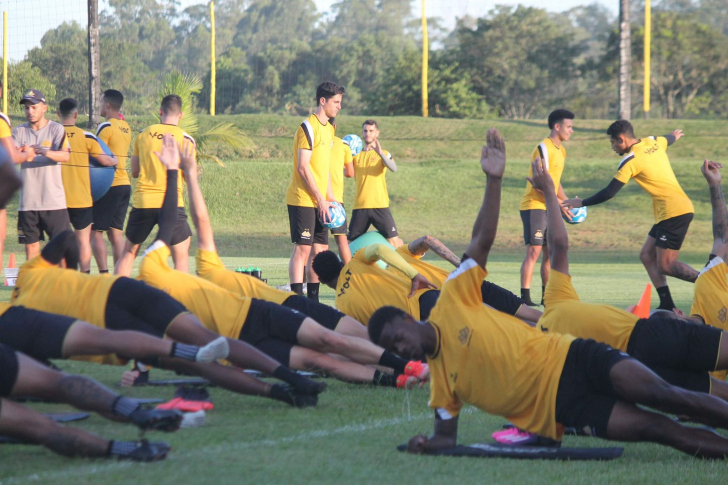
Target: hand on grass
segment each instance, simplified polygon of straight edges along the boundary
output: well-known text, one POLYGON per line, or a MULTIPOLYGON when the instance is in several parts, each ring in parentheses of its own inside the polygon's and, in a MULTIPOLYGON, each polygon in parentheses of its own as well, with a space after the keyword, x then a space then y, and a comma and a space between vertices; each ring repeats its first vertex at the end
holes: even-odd
POLYGON ((425 450, 428 439, 425 435, 420 434, 413 437, 409 440, 408 445, 407 452, 415 454, 422 454, 425 450))

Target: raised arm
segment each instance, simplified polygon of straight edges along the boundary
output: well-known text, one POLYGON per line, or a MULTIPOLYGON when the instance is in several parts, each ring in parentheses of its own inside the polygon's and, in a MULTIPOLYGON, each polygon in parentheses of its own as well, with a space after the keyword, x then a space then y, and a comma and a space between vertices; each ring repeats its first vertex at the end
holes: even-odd
POLYGON ((502 179, 506 162, 506 143, 495 128, 488 130, 486 140, 488 146, 483 146, 481 154, 481 167, 487 177, 485 193, 483 202, 474 224, 471 240, 465 253, 472 258, 481 266, 485 268, 488 256, 496 235, 500 208, 502 179))
POLYGON ((430 249, 441 258, 449 262, 455 266, 459 266, 461 261, 449 248, 436 238, 429 235, 426 235, 415 240, 409 243, 408 246, 409 251, 414 255, 423 255, 430 249))
POLYGON ((215 252, 216 250, 213 232, 211 225, 207 206, 200 188, 198 178, 198 169, 196 161, 192 154, 192 148, 188 142, 185 142, 181 156, 181 160, 180 167, 183 171, 187 182, 189 202, 189 208, 192 220, 195 227, 198 239, 198 248, 206 251, 215 252))
POLYGON ((407 297, 412 297, 418 289, 436 289, 437 287, 428 280, 415 269, 393 250, 385 244, 374 244, 366 247, 364 255, 367 262, 373 263, 379 260, 381 260, 403 273, 412 281, 411 293, 407 297))
POLYGON ((569 209, 585 206, 586 207, 603 203, 611 199, 623 188, 625 184, 615 178, 610 181, 609 185, 597 193, 585 199, 574 198, 562 202, 562 207, 569 209))
POLYGON ((667 145, 669 146, 673 144, 679 139, 684 136, 683 130, 677 129, 675 130, 674 130, 670 133, 665 135, 661 135, 667 140, 667 145))
POLYGON ((155 152, 155 154, 167 170, 167 178, 165 195, 163 201, 159 214, 159 227, 156 239, 164 242, 167 246, 171 246, 171 242, 176 219, 178 195, 178 173, 180 161, 180 157, 179 148, 176 140, 171 134, 167 133, 163 136, 162 145, 162 152, 155 152))
POLYGON ((728 260, 728 211, 726 207, 726 203, 721 185, 721 175, 719 170, 723 167, 720 163, 704 160, 701 170, 708 183, 712 208, 712 222, 713 242, 712 253, 720 257, 724 260, 728 260))
POLYGON ((544 166, 541 159, 537 158, 532 164, 532 178, 528 178, 534 187, 542 191, 547 207, 547 242, 549 250, 549 255, 551 259, 551 268, 563 274, 568 274, 568 236, 562 216, 561 209, 551 176, 544 166))
POLYGON ((378 139, 374 139, 373 150, 378 154, 387 168, 394 173, 397 172, 397 166, 392 157, 385 152, 380 143, 378 139))

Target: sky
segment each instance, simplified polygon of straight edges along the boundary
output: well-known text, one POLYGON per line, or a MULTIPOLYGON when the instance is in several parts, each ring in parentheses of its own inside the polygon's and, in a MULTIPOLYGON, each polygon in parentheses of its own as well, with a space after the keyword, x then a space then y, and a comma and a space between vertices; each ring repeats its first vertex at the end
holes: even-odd
MULTIPOLYGON (((76 21, 84 27, 87 23, 87 0, 0 0, 0 10, 8 12, 8 58, 13 61, 22 60, 28 50, 39 45, 41 37, 46 31, 55 27, 66 21, 76 21)), ((544 8, 550 11, 558 12, 589 3, 599 3, 607 7, 616 15, 618 8, 618 0, 426 0, 426 16, 443 18, 445 27, 450 28, 455 25, 455 18, 469 15, 477 17, 485 14, 497 4, 512 5, 520 4, 544 8)), ((326 12, 337 0, 314 0, 319 11, 326 12)), ((182 8, 195 4, 206 3, 206 0, 179 0, 182 8)), ((416 16, 420 16, 421 0, 413 0, 413 11, 416 16)), ((99 0, 100 8, 104 8, 105 0, 99 0)))

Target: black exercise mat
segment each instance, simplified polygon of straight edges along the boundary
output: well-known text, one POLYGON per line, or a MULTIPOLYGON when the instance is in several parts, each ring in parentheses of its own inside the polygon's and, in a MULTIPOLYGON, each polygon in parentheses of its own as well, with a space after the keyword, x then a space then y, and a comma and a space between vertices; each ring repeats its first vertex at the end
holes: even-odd
MULTIPOLYGON (((429 455, 448 456, 461 456, 485 458, 539 459, 550 460, 572 460, 576 461, 595 460, 605 461, 619 458, 623 452, 623 448, 618 447, 602 448, 574 448, 552 447, 515 447, 492 443, 477 443, 469 446, 460 445, 453 448, 425 453, 429 455)), ((408 445, 401 445, 396 448, 400 451, 406 451, 408 445)))

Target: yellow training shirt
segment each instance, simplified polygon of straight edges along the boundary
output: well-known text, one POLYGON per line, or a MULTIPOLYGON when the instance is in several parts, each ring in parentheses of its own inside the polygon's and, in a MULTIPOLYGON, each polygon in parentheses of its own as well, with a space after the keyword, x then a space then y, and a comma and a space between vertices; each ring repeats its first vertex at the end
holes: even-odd
POLYGON ((334 141, 334 129, 332 123, 322 124, 316 114, 312 114, 299 126, 294 137, 293 156, 293 170, 292 179, 286 192, 286 204, 291 206, 316 207, 316 200, 308 191, 298 171, 298 149, 308 150, 312 152, 309 166, 316 185, 322 197, 326 198, 328 185, 331 154, 334 141))
MULTIPOLYGON (((413 255, 409 249, 407 243, 396 249, 397 253, 420 274, 440 289, 449 275, 448 271, 444 269, 422 260, 422 255, 413 255)), ((387 270, 392 272, 398 276, 406 278, 404 274, 391 265, 387 265, 387 270)))
MULTIPOLYGON (((142 131, 136 139, 133 151, 133 156, 139 157, 140 174, 136 184, 132 198, 132 207, 137 208, 161 208, 166 190, 166 169, 154 154, 155 151, 161 153, 163 135, 169 133, 173 135, 181 148, 185 139, 195 146, 195 142, 193 138, 177 126, 159 123, 151 126, 142 131)), ((183 194, 183 185, 182 171, 180 170, 178 188, 178 207, 184 207, 183 194)))
POLYGON ((544 332, 552 332, 560 334, 568 334, 579 338, 596 340, 626 353, 630 337, 639 318, 630 312, 608 305, 581 302, 571 282, 571 276, 552 269, 544 294, 545 312, 538 320, 537 327, 544 332))
POLYGON ((626 185, 632 177, 652 197, 655 223, 678 216, 695 212, 692 203, 679 184, 673 171, 666 152, 667 142, 666 137, 650 137, 641 140, 631 147, 631 151, 621 160, 618 171, 614 178, 626 185))
POLYGON ((11 122, 8 116, 1 112, 0 113, 0 139, 5 138, 12 137, 12 131, 11 122))
MULTIPOLYGON (((718 328, 724 331, 728 331, 728 265, 719 257, 714 257, 701 271, 694 285, 694 298, 690 312, 691 316, 699 316, 707 324, 718 328)), ((716 378, 725 381, 728 371, 723 370, 710 373, 716 378)))
POLYGON ((117 158, 118 162, 112 186, 130 185, 130 179, 127 170, 127 161, 129 157, 129 149, 131 142, 131 130, 126 121, 114 118, 112 118, 99 125, 96 135, 101 140, 107 145, 117 158))
POLYGON ((453 417, 457 416, 464 403, 469 403, 488 413, 503 416, 519 428, 559 441, 563 435, 563 427, 555 421, 557 391, 565 360, 574 337, 560 334, 545 334, 515 318, 492 309, 483 304, 480 286, 488 273, 472 259, 467 259, 451 275, 443 286, 441 294, 428 320, 437 332, 437 345, 433 354, 427 356, 431 379, 430 408, 443 409, 453 417))
MULTIPOLYGON (((356 192, 355 200, 353 209, 388 208, 390 204, 385 176, 388 169, 385 165, 381 157, 373 150, 367 150, 359 153, 353 160, 355 170, 356 192)), ((392 155, 388 151, 384 150, 385 154, 393 159, 392 155)))
POLYGON ((349 263, 345 265, 337 281, 335 302, 338 310, 367 325, 370 317, 376 310, 384 306, 393 306, 399 308, 418 319, 420 314, 419 298, 425 290, 418 290, 410 299, 408 296, 411 290, 411 280, 381 268, 374 262, 367 262, 364 248, 355 253, 349 263))
POLYGON ((36 310, 58 314, 84 321, 101 328, 106 327, 105 314, 109 293, 112 286, 120 277, 113 275, 91 275, 60 267, 49 262, 41 256, 37 256, 22 265, 19 269, 16 285, 12 294, 11 303, 15 306, 23 306, 36 310))
POLYGON ((61 164, 66 203, 68 208, 87 208, 93 206, 89 170, 89 155, 96 154, 105 154, 98 142, 96 136, 77 127, 63 125, 71 148, 70 158, 68 164, 61 164))
POLYGON ((330 163, 330 176, 335 200, 340 203, 344 203, 344 166, 352 162, 352 156, 351 151, 348 145, 344 143, 342 139, 338 137, 334 137, 330 163))
MULTIPOLYGON (((551 138, 547 137, 540 143, 532 153, 531 163, 538 157, 543 161, 544 166, 552 177, 556 191, 558 192, 566 158, 566 151, 564 146, 557 147, 551 138)), ((526 190, 521 200, 520 210, 546 210, 546 206, 543 194, 536 190, 531 183, 526 181, 526 190)), ((529 163, 529 177, 533 176, 529 163)))
POLYGON ((171 254, 169 248, 162 241, 157 241, 149 247, 142 260, 139 269, 139 279, 150 285, 163 291, 181 303, 192 313, 197 316, 206 328, 223 336, 237 340, 248 314, 251 303, 251 299, 238 296, 204 279, 170 268, 167 262, 171 254))
POLYGON ((234 294, 248 298, 254 298, 271 302, 279 305, 296 293, 276 289, 269 286, 264 282, 257 278, 226 269, 216 252, 206 251, 198 248, 196 255, 197 274, 202 278, 234 294))

